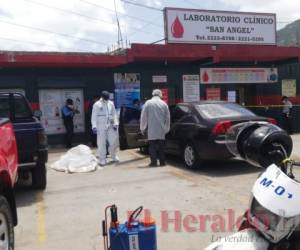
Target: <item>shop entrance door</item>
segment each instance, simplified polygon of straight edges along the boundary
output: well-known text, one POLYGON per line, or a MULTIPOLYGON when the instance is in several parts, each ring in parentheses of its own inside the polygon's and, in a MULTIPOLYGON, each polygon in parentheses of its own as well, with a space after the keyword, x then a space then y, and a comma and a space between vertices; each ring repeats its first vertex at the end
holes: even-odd
POLYGON ((246 104, 245 97, 245 88, 243 87, 237 87, 236 90, 236 103, 241 104, 239 105, 244 105, 246 104))
POLYGON ((247 84, 249 85, 241 86, 237 86, 237 103, 243 105, 247 106, 252 105, 256 104, 255 103, 256 90, 256 86, 253 84, 247 84))
POLYGON ((74 133, 80 133, 85 132, 85 119, 83 91, 82 89, 39 89, 39 100, 40 108, 42 112, 41 121, 44 127, 47 134, 61 134, 65 133, 65 128, 63 122, 61 111, 62 107, 64 106, 67 99, 72 99, 74 104, 75 111, 74 122, 74 133))

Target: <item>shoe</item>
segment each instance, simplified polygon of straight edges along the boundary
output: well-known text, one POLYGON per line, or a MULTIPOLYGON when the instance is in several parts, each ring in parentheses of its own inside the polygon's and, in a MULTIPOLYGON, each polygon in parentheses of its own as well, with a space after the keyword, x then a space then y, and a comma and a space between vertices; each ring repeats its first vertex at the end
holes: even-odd
POLYGON ((162 167, 166 166, 166 163, 160 163, 161 168, 162 167))
POLYGON ((147 166, 152 167, 156 167, 158 165, 154 163, 151 163, 147 166))
POLYGON ((99 163, 100 166, 105 166, 107 164, 106 160, 101 160, 99 163))
POLYGON ((115 156, 112 160, 112 162, 118 163, 119 161, 120 163, 120 160, 118 156, 115 156))

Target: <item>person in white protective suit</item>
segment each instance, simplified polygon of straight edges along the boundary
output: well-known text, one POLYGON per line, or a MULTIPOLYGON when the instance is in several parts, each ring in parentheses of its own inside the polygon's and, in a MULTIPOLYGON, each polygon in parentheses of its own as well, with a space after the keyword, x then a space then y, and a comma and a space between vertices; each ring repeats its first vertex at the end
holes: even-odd
POLYGON ((101 166, 106 165, 107 143, 108 141, 108 146, 109 152, 114 163, 120 161, 117 155, 118 145, 119 147, 118 126, 119 124, 116 110, 113 102, 109 100, 109 94, 106 90, 101 93, 101 98, 93 105, 91 121, 93 133, 97 134, 97 142, 99 157, 99 161, 101 166))

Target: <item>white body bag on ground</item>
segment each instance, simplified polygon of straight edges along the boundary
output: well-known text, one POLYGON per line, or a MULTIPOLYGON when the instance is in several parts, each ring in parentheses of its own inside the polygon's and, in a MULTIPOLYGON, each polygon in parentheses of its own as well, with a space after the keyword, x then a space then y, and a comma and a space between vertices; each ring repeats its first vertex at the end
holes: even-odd
POLYGON ((89 147, 85 145, 80 145, 71 149, 58 160, 51 165, 51 168, 55 170, 64 172, 69 173, 81 173, 95 171, 98 167, 98 161, 89 147))

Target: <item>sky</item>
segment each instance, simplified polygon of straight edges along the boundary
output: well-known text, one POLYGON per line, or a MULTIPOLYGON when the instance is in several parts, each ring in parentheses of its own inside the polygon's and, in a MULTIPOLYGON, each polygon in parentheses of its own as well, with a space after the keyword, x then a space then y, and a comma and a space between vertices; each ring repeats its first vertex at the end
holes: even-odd
POLYGON ((277 13, 277 29, 282 28, 289 23, 300 18, 300 7, 299 0, 253 0, 249 1, 241 0, 123 0, 6 0, 0 0, 0 46, 0 50, 31 51, 89 52, 98 53, 106 52, 117 48, 118 35, 117 14, 123 41, 123 47, 128 47, 132 43, 152 43, 164 38, 163 12, 161 10, 165 7, 172 7, 201 9, 277 13), (145 5, 151 8, 146 8, 137 5, 145 5))

